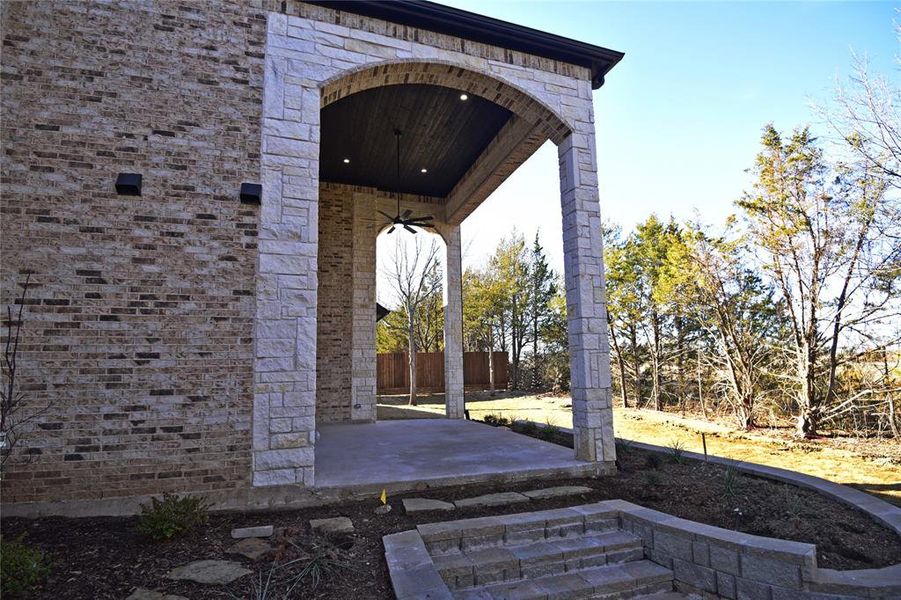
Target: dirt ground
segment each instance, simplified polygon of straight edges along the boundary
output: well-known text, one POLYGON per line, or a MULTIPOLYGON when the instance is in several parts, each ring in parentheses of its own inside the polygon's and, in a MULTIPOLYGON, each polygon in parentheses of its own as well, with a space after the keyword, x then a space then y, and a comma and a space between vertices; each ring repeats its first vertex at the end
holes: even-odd
MULTIPOLYGON (((901 506, 901 442, 836 436, 807 441, 795 438, 790 427, 756 429, 750 432, 736 430, 726 419, 712 422, 690 416, 681 416, 677 413, 646 410, 614 408, 615 436, 626 439, 667 446, 678 440, 688 451, 703 452, 701 433, 706 433, 708 454, 794 470, 851 486, 875 495, 901 506)), ((486 392, 467 392, 466 407, 473 419, 480 419, 489 414, 502 415, 511 419, 524 419, 566 427, 572 426, 570 398, 565 396, 529 395, 501 392, 493 397, 486 392)), ((443 395, 437 394, 421 398, 418 407, 405 407, 406 397, 395 396, 379 398, 379 418, 432 418, 443 415, 443 395)))
MULTIPOLYGON (((151 543, 135 531, 135 518, 41 519, 37 520, 3 519, 2 532, 5 538, 27 530, 27 541, 42 548, 52 560, 53 572, 34 597, 58 600, 83 599, 123 599, 138 587, 182 595, 194 600, 254 598, 254 588, 264 583, 275 558, 281 565, 318 547, 328 547, 332 565, 320 572, 320 583, 314 589, 311 576, 304 579, 295 596, 311 600, 386 599, 393 597, 383 553, 382 535, 411 529, 421 523, 562 507, 619 498, 689 519, 765 536, 817 543, 819 565, 839 569, 873 568, 901 562, 901 539, 868 517, 817 493, 741 474, 728 491, 724 468, 691 461, 682 463, 626 446, 619 448, 621 470, 616 476, 507 484, 483 484, 424 491, 389 497, 393 510, 385 516, 372 513, 379 503, 377 498, 316 508, 275 512, 212 514, 208 526, 168 543, 151 543), (555 485, 585 485, 593 490, 581 496, 551 499, 497 508, 465 509, 447 513, 419 513, 413 517, 403 513, 401 497, 421 496, 449 501, 504 490, 522 491, 555 485), (238 560, 255 572, 224 587, 166 580, 165 574, 173 568, 202 558, 238 560), (232 543, 231 528, 267 524, 287 529, 276 554, 255 562, 225 553, 232 543), (338 516, 351 517, 355 533, 325 543, 311 536, 308 520, 338 516)), ((281 598, 284 588, 272 584, 269 597, 281 598)))

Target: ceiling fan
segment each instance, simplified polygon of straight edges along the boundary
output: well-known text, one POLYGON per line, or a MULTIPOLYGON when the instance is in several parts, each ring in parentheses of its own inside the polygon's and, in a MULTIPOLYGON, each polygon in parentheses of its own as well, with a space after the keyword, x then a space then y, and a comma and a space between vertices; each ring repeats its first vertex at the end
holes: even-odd
POLYGON ((433 216, 411 217, 412 210, 408 209, 402 213, 400 211, 400 142, 401 131, 395 128, 394 133, 396 140, 396 157, 397 197, 397 212, 394 217, 380 210, 377 211, 387 218, 391 226, 387 233, 390 234, 395 231, 397 226, 401 226, 411 233, 416 234, 417 232, 413 227, 427 228, 434 229, 434 225, 428 222, 433 220, 433 216))

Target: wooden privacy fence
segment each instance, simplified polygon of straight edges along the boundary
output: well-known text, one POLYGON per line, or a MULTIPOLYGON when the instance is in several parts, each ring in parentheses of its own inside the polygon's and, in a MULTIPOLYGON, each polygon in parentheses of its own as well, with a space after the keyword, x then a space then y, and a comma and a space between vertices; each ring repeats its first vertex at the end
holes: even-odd
MULTIPOLYGON (((409 390, 409 371, 407 353, 385 353, 377 355, 377 393, 402 393, 409 390)), ((444 352, 419 352, 417 356, 417 389, 424 392, 444 392, 444 352)), ((464 352, 464 386, 486 390, 490 385, 489 361, 487 352, 464 352)), ((508 360, 506 352, 494 352, 495 388, 500 389, 506 388, 508 381, 508 360)))

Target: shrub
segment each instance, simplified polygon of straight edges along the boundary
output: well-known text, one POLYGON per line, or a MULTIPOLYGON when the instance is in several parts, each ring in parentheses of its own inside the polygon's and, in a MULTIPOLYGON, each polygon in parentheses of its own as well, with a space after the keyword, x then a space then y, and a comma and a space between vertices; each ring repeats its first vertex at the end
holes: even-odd
POLYGON ((158 542, 167 540, 184 533, 196 527, 206 524, 210 505, 204 498, 191 496, 179 497, 174 494, 165 493, 161 499, 151 498, 150 505, 142 505, 137 527, 138 531, 152 540, 158 542))
POLYGON ((491 414, 487 414, 482 419, 484 423, 497 427, 500 426, 507 426, 511 423, 509 419, 501 415, 491 414))
POLYGON ((661 464, 661 460, 659 455, 655 453, 648 453, 646 459, 646 464, 649 468, 653 469, 657 469, 661 464))
POLYGON ((34 586, 45 578, 50 573, 50 564, 41 551, 24 543, 25 534, 24 532, 12 541, 0 540, 0 590, 4 596, 8 595, 13 597, 27 594, 34 586))
POLYGON ((681 464, 684 459, 685 445, 679 440, 674 438, 667 447, 669 453, 674 462, 681 464))

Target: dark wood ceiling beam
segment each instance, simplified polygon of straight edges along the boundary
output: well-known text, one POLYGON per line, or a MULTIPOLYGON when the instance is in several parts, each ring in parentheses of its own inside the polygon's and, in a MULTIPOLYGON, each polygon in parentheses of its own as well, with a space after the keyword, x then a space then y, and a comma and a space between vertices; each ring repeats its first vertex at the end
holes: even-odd
POLYGON ((545 128, 540 124, 535 124, 515 115, 508 121, 464 175, 460 179, 448 195, 446 205, 446 221, 451 224, 459 224, 470 214, 549 138, 545 128))

